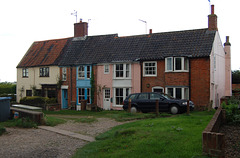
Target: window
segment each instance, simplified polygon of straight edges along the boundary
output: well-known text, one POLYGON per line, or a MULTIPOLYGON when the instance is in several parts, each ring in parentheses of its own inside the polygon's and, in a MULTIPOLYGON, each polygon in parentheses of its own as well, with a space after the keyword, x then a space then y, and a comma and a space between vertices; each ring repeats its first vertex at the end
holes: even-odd
POLYGON ((79 103, 80 101, 85 99, 85 88, 79 88, 78 95, 79 99, 79 103))
POLYGON ((116 103, 117 105, 121 105, 123 102, 123 88, 116 88, 116 95, 115 100, 116 98, 116 103))
POLYGON ((87 68, 87 79, 90 79, 91 75, 91 73, 90 66, 86 66, 87 68))
POLYGON ((116 64, 116 69, 115 74, 116 72, 116 77, 123 77, 123 72, 124 72, 123 68, 123 64, 116 64))
POLYGON ((146 76, 157 76, 157 62, 144 62, 143 65, 143 75, 146 76))
POLYGON ((161 87, 155 86, 157 87, 152 87, 152 92, 163 93, 164 93, 164 89, 165 88, 161 87))
POLYGON ((28 68, 24 68, 23 70, 22 68, 22 77, 28 77, 28 68))
POLYGON ((109 74, 109 65, 104 65, 104 74, 109 74))
POLYGON ((85 75, 84 66, 79 66, 78 71, 78 79, 84 79, 85 75))
POLYGON ((63 69, 62 67, 62 80, 65 81, 66 81, 67 77, 67 70, 65 66, 63 69))
POLYGON ((166 90, 167 94, 175 98, 180 99, 189 99, 189 88, 185 87, 170 87, 166 88, 166 90))
POLYGON ((91 101, 91 88, 79 88, 78 91, 78 101, 80 104, 81 100, 87 100, 87 104, 88 102, 90 105, 91 101))
POLYGON ((160 95, 156 94, 150 94, 150 100, 159 100, 160 99, 160 95))
POLYGON ((143 93, 139 95, 138 98, 139 100, 143 100, 148 99, 148 93, 143 93))
POLYGON ((167 57, 169 58, 165 58, 165 71, 168 72, 173 72, 171 71, 179 72, 188 71, 189 67, 188 69, 189 65, 189 60, 187 58, 183 57, 167 57))
POLYGON ((43 67, 45 68, 40 68, 40 77, 49 77, 49 68, 47 67, 43 67))
POLYGON ((104 97, 106 98, 110 98, 110 89, 108 88, 105 89, 104 97))
POLYGON ((115 63, 114 68, 115 66, 114 71, 115 69, 114 74, 115 78, 130 78, 131 74, 131 65, 129 64, 116 64, 115 63))
POLYGON ((26 96, 32 96, 32 90, 26 90, 26 96))

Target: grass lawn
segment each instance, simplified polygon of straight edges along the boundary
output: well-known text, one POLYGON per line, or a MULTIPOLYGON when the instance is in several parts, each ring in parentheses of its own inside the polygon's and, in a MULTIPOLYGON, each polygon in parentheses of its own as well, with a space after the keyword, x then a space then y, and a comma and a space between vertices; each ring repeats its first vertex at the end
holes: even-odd
MULTIPOLYGON (((96 137, 97 141, 88 144, 82 148, 78 150, 74 156, 74 158, 79 157, 120 157, 155 157, 172 158, 179 157, 184 158, 201 157, 202 151, 202 132, 208 124, 214 113, 214 111, 209 112, 206 111, 202 112, 192 112, 189 116, 185 114, 178 115, 171 117, 166 117, 152 118, 143 120, 139 120, 134 122, 125 124, 115 127, 111 130, 96 137)), ((128 114, 124 111, 121 115, 124 113, 128 114)))

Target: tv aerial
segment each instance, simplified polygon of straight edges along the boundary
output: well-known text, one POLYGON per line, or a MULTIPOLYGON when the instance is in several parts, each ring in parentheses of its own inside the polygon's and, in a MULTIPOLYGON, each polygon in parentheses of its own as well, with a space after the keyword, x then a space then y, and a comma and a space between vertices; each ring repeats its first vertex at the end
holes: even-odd
POLYGON ((76 17, 76 24, 77 22, 77 11, 74 10, 74 12, 70 14, 76 17))

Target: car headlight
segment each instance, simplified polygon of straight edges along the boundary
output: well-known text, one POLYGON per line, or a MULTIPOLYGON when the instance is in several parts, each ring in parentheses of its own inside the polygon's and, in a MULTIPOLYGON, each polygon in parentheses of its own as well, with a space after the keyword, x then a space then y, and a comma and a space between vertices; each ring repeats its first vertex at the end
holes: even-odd
POLYGON ((187 102, 183 102, 182 105, 187 105, 187 102))

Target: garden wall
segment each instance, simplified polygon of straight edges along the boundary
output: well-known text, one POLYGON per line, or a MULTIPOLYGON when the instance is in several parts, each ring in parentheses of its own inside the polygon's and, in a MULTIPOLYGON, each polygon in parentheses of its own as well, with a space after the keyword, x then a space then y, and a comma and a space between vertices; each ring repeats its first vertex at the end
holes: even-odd
POLYGON ((219 131, 220 126, 224 123, 226 119, 225 116, 225 110, 222 109, 222 107, 219 107, 215 113, 213 117, 205 129, 202 134, 202 142, 203 154, 205 155, 217 157, 224 158, 225 146, 224 134, 222 133, 218 133, 219 131))

